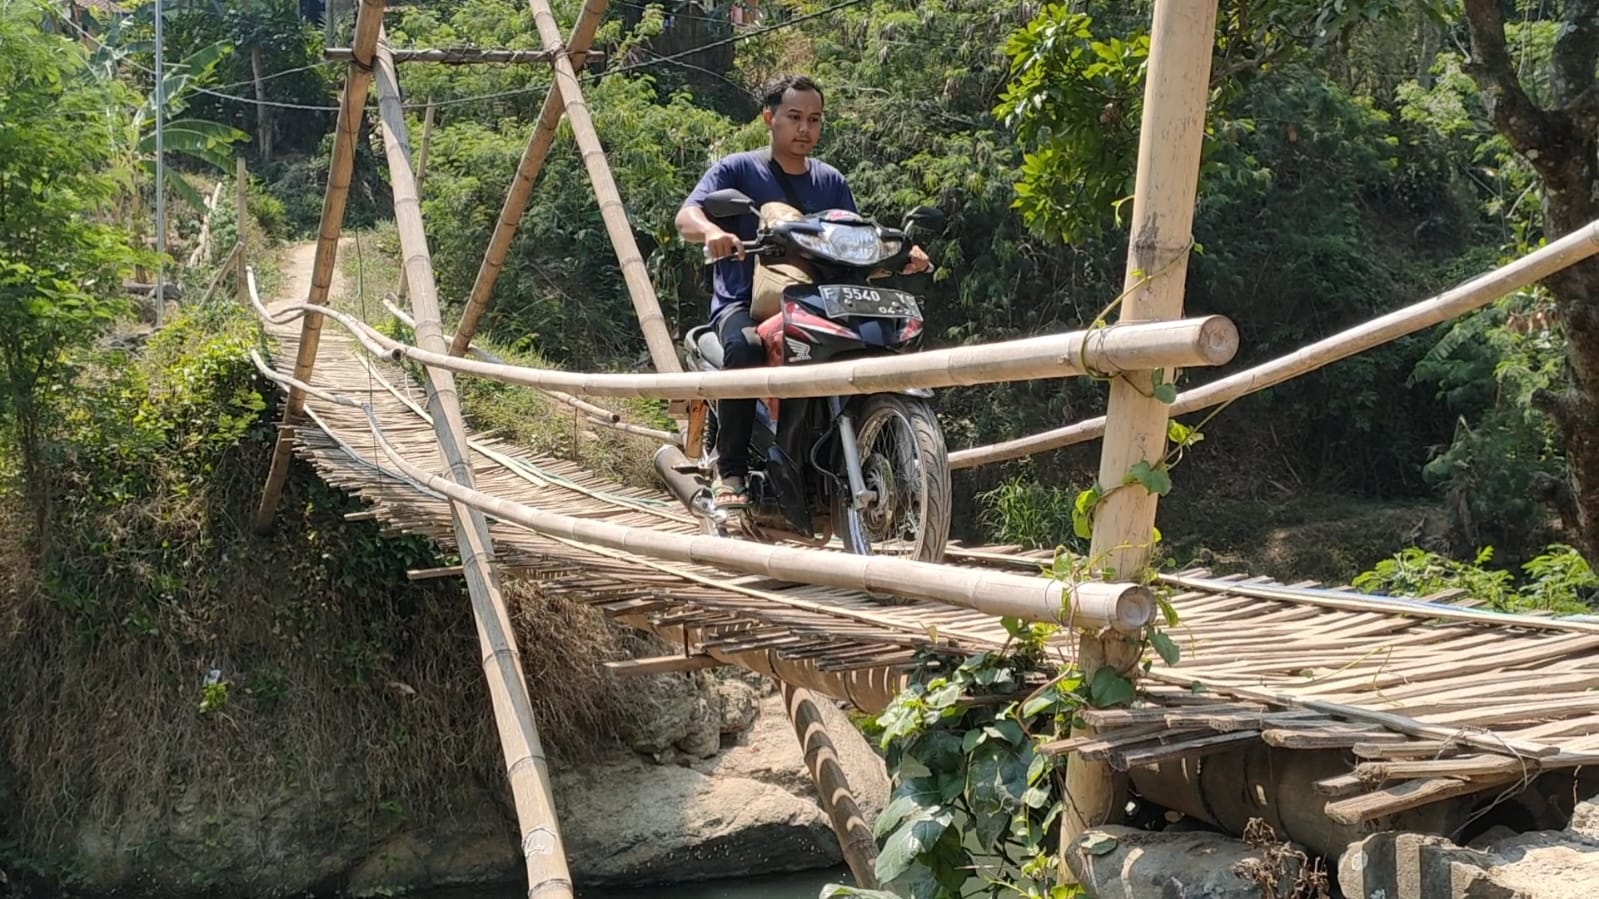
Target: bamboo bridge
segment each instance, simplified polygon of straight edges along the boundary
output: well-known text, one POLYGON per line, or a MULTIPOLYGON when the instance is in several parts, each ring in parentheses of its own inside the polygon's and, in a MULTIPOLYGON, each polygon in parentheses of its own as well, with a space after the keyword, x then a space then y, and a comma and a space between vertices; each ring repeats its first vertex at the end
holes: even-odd
MULTIPOLYGON (((256 363, 288 392, 281 435, 256 525, 269 529, 291 455, 307 459, 327 482, 360 496, 389 531, 423 535, 461 555, 461 566, 416 576, 463 576, 468 583, 527 860, 531 895, 572 895, 542 752, 499 582, 517 576, 665 640, 674 654, 621 664, 617 673, 634 676, 734 664, 783 683, 812 771, 856 875, 870 884, 871 841, 807 706, 811 692, 876 712, 902 688, 927 651, 969 655, 1006 645, 1000 614, 1063 624, 1056 646, 1087 672, 1106 664, 1134 672, 1140 660, 1121 655, 1156 613, 1146 586, 1090 579, 1065 584, 1039 574, 1048 559, 1002 547, 951 549, 942 565, 705 536, 674 499, 469 431, 460 411, 454 377, 489 377, 547 393, 596 425, 669 441, 679 434, 621 421, 583 396, 655 396, 701 403, 718 397, 814 395, 1113 373, 1108 418, 951 456, 962 468, 1105 436, 1101 482, 1118 482, 1131 464, 1162 457, 1168 416, 1218 404, 1481 306, 1599 252, 1599 222, 1446 293, 1161 403, 1125 375, 1230 361, 1237 333, 1225 319, 1183 320, 1181 311, 1215 4, 1157 1, 1123 323, 1099 329, 889 360, 703 374, 683 373, 576 78, 606 2, 589 0, 569 39, 562 40, 546 0, 530 0, 545 51, 528 57, 555 77, 453 338, 443 332, 393 52, 382 37, 382 0, 360 2, 309 295, 260 300, 240 258, 242 295, 266 321, 273 357, 256 363), (472 336, 563 115, 582 153, 657 372, 597 375, 519 368, 471 351, 472 336), (414 343, 403 343, 327 306, 358 128, 374 81, 402 251, 414 343), (872 593, 911 600, 885 606, 872 593)), ((1236 831, 1252 816, 1313 847, 1333 848, 1379 825, 1447 832, 1479 805, 1525 789, 1539 773, 1599 763, 1599 620, 1491 613, 1454 598, 1410 599, 1190 571, 1162 577, 1180 617, 1181 662, 1152 662, 1133 708, 1085 711, 1088 728, 1043 748, 1069 757, 1067 836, 1112 817, 1118 804, 1115 773, 1124 771, 1145 797, 1236 831)), ((1124 489, 1097 510, 1093 555, 1123 574, 1145 568, 1156 497, 1124 489)))

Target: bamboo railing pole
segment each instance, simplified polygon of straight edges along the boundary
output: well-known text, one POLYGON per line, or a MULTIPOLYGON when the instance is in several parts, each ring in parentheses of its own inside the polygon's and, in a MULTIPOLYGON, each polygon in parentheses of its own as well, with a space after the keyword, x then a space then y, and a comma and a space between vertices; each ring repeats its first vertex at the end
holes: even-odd
POLYGON ((840 845, 842 853, 858 887, 876 890, 879 886, 875 871, 877 851, 874 837, 858 807, 819 708, 809 691, 780 679, 780 686, 786 709, 801 746, 806 766, 811 775, 823 809, 828 816, 840 845))
MULTIPOLYGON (((1119 322, 1178 319, 1182 311, 1217 12, 1217 0, 1155 0, 1126 276, 1127 290, 1119 322)), ((1157 464, 1165 454, 1169 407, 1152 395, 1152 375, 1138 371, 1112 380, 1107 417, 1110 424, 1101 458, 1097 483, 1120 486, 1135 463, 1157 464)), ((1090 553, 1092 568, 1135 580, 1147 566, 1151 553, 1157 496, 1138 486, 1107 492, 1095 513, 1090 553)), ((1067 761, 1060 870, 1072 842, 1086 830, 1119 818, 1125 786, 1106 761, 1091 762, 1076 754, 1067 761)), ((1142 644, 1124 637, 1079 630, 1077 663, 1086 684, 1100 667, 1112 666, 1130 678, 1135 675, 1142 644)))
POLYGON ((236 295, 241 306, 248 308, 250 304, 249 288, 247 283, 246 270, 248 263, 248 241, 246 225, 248 214, 247 189, 248 177, 245 159, 241 156, 236 159, 236 211, 238 235, 237 240, 238 253, 237 262, 237 288, 236 295))
MULTIPOLYGON (((424 190, 427 165, 435 116, 435 105, 431 97, 426 104, 420 147, 417 157, 415 171, 416 189, 419 202, 424 190)), ((402 266, 397 287, 395 292, 398 299, 403 301, 407 296, 409 285, 408 278, 404 267, 402 266)))
MULTIPOLYGON (((567 117, 592 183, 606 229, 611 240, 655 368, 659 372, 681 371, 676 350, 643 258, 639 250, 629 221, 570 59, 563 55, 553 59, 554 77, 567 117)), ((561 46, 561 35, 548 0, 528 0, 545 49, 554 50, 561 46)))
POLYGON ((346 327, 369 352, 516 385, 593 396, 650 397, 672 399, 716 399, 732 397, 788 397, 856 394, 1139 370, 1149 365, 1172 368, 1185 365, 1222 364, 1236 348, 1236 329, 1223 317, 1118 325, 1081 332, 895 356, 813 364, 706 372, 643 373, 585 373, 498 364, 434 353, 392 339, 352 317, 323 307, 301 305, 283 311, 326 315, 346 327))
MULTIPOLYGON (((543 108, 517 167, 455 333, 450 343, 450 354, 458 356, 464 355, 493 296, 493 291, 526 208, 535 182, 553 144, 565 107, 559 85, 552 85, 547 93, 543 108)), ((608 7, 608 0, 587 0, 568 42, 569 48, 578 60, 572 67, 574 72, 582 65, 584 51, 588 49, 608 7)))
MULTIPOLYGON (((1280 357, 1179 394, 1169 413, 1176 415, 1196 411, 1263 390, 1348 357, 1468 313, 1599 253, 1599 221, 1595 221, 1525 256, 1425 300, 1404 307, 1335 334, 1280 357)), ((1055 429, 996 444, 954 452, 950 458, 952 468, 968 468, 1070 446, 1098 438, 1105 433, 1105 417, 1096 417, 1055 429)))
MULTIPOLYGON (((372 66, 385 5, 383 0, 360 0, 352 45, 354 56, 348 68, 340 103, 307 303, 321 306, 327 302, 353 169, 356 141, 372 77, 372 66)), ((291 389, 284 410, 281 425, 263 494, 253 522, 256 532, 269 531, 287 475, 292 452, 292 428, 299 421, 305 392, 291 389)), ((308 383, 319 346, 322 316, 304 317, 294 372, 295 380, 308 383)))
MULTIPOLYGON (((518 818, 531 896, 572 897, 573 891, 550 790, 548 764, 537 730, 514 633, 500 588, 487 521, 481 512, 455 501, 451 506, 455 536, 468 586, 483 653, 483 661, 518 818)), ((393 192, 396 224, 412 288, 412 306, 418 341, 441 353, 446 349, 431 262, 409 154, 409 144, 394 64, 380 39, 375 66, 381 125, 393 192)), ((450 471, 450 484, 470 488, 474 479, 464 440, 466 432, 452 373, 430 369, 426 373, 427 395, 439 446, 450 471)))

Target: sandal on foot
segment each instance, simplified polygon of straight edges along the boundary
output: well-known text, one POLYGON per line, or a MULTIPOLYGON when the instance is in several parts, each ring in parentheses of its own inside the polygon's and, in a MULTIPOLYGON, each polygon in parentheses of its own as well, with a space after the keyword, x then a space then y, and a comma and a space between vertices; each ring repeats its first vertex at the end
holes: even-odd
POLYGON ((747 487, 742 485, 734 487, 718 478, 712 485, 712 504, 716 509, 730 513, 739 513, 747 510, 750 504, 749 496, 747 487))

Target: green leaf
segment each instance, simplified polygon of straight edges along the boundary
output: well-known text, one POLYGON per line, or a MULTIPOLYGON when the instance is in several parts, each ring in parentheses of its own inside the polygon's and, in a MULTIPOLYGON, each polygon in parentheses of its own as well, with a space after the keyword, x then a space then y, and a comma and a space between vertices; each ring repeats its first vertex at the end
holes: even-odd
POLYGON ((955 704, 960 698, 962 690, 958 683, 945 683, 935 688, 928 693, 926 700, 929 706, 934 709, 945 709, 955 704))
POLYGON ((1095 672, 1089 684, 1089 700, 1096 708, 1107 708, 1122 705, 1132 700, 1137 694, 1133 684, 1112 667, 1102 667, 1095 672))
POLYGON ((1175 385, 1169 382, 1165 382, 1155 385, 1152 392, 1154 397, 1161 402, 1169 405, 1175 402, 1177 395, 1177 391, 1175 385))
POLYGON ((966 732, 962 738, 962 750, 963 754, 970 755, 983 741, 987 739, 987 735, 982 728, 974 728, 966 732))
POLYGON ((1169 420, 1167 428, 1167 437, 1172 444, 1185 447, 1190 447, 1204 440, 1204 434, 1175 420, 1169 420))
POLYGON ((1176 627, 1180 621, 1178 613, 1171 601, 1164 595, 1156 593, 1156 602, 1162 614, 1167 627, 1176 627))
POLYGON ((1170 492, 1173 484, 1164 464, 1156 463, 1153 467, 1148 461, 1140 461, 1132 466, 1128 471, 1126 483, 1139 483, 1152 495, 1163 496, 1170 492))
POLYGON ((1073 527, 1075 535, 1083 539, 1091 539, 1093 528, 1093 516, 1101 497, 1101 492, 1096 485, 1084 490, 1077 495, 1073 510, 1073 527))
POLYGON ((853 899, 903 899, 898 894, 885 890, 873 890, 838 884, 827 884, 822 887, 818 899, 839 899, 839 897, 853 897, 853 899))
POLYGON ((889 803, 880 814, 874 826, 874 836, 881 838, 907 819, 929 808, 942 806, 937 783, 932 778, 915 778, 901 783, 893 792, 889 803))
POLYGON ((964 762, 966 754, 963 750, 962 739, 947 730, 935 730, 920 735, 905 751, 934 773, 959 769, 964 762))
POLYGON ((1150 630, 1150 642, 1163 661, 1169 666, 1175 666, 1179 662, 1181 655, 1179 647, 1165 632, 1158 630, 1150 630))
POLYGON ((876 864, 876 874, 881 882, 891 881, 903 874, 917 861, 917 857, 932 848, 953 821, 953 811, 942 806, 933 808, 920 808, 913 815, 890 834, 880 850, 876 864))

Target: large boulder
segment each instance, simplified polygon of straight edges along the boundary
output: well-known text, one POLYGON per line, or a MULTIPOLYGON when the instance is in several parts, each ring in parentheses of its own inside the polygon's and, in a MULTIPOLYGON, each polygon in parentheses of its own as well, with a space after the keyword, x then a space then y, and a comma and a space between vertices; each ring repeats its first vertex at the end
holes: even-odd
POLYGON ((1262 879, 1275 888, 1269 895, 1292 895, 1292 886, 1301 876, 1305 855, 1289 844, 1259 849, 1233 838, 1213 832, 1153 832, 1118 826, 1105 826, 1085 832, 1072 842, 1065 857, 1069 868, 1092 896, 1119 899, 1257 899, 1268 894, 1262 887, 1262 879))
POLYGON ((1338 882, 1347 899, 1582 899, 1591 899, 1599 888, 1599 844, 1573 832, 1539 831, 1525 834, 1513 834, 1477 843, 1482 848, 1463 848, 1443 837, 1410 833, 1377 833, 1350 846, 1339 861, 1338 882))

